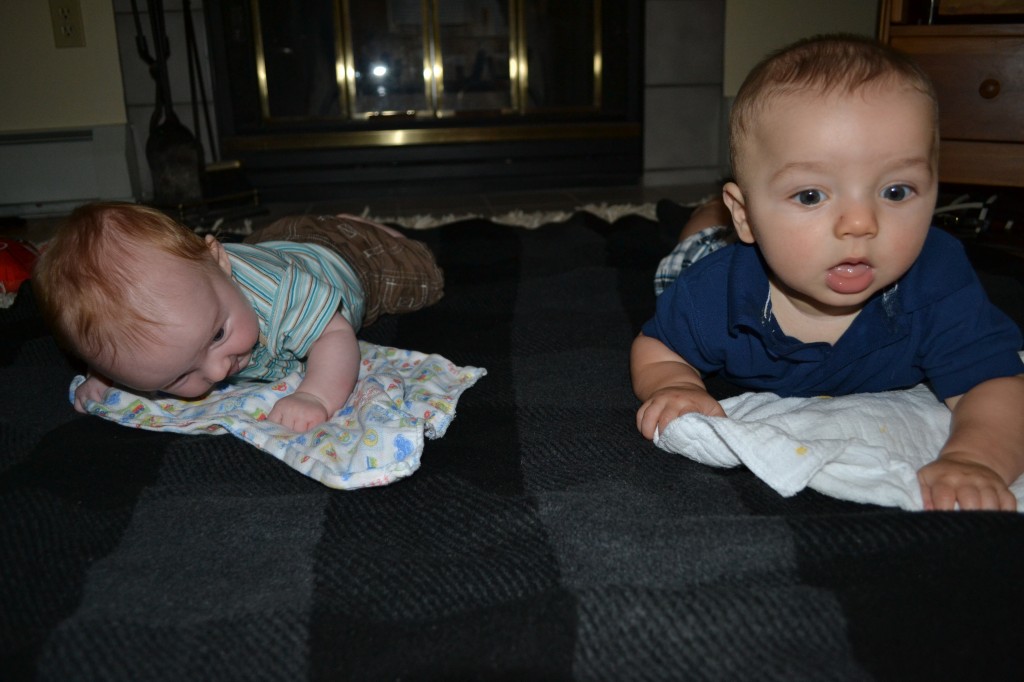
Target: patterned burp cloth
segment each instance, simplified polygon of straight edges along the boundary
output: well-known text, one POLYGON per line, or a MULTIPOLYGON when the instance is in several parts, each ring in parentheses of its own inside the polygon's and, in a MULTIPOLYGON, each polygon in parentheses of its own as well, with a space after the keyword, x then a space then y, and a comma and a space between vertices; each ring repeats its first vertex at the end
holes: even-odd
MULTIPOLYGON (((348 403, 328 421, 300 434, 265 419, 276 400, 295 391, 303 376, 297 373, 271 383, 228 383, 198 401, 166 397, 148 398, 117 389, 108 390, 102 403, 89 402, 87 412, 123 425, 150 430, 192 434, 231 434, 270 454, 300 472, 332 488, 349 490, 389 484, 418 470, 425 440, 441 438, 454 418, 459 396, 487 372, 482 368, 456 366, 443 357, 360 342, 362 361, 359 377, 348 403)), ((78 375, 70 386, 71 401, 76 388, 86 379, 78 375)))

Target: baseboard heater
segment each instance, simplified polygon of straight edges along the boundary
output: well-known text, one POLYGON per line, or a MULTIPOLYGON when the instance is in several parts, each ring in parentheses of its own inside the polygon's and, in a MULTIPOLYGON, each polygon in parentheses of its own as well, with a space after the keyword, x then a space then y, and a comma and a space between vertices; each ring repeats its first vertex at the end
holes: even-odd
POLYGON ((133 200, 138 183, 130 132, 127 123, 62 130, 49 130, 0 133, 0 215, 41 215, 65 213, 76 205, 93 200, 133 200))

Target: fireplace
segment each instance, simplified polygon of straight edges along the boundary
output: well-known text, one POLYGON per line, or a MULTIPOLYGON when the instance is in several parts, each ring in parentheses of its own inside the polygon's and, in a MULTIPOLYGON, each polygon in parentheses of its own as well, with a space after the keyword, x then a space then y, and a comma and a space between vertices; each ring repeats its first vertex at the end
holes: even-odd
POLYGON ((642 4, 631 0, 310 0, 301 4, 280 0, 206 0, 206 10, 222 157, 238 160, 248 181, 266 198, 313 198, 354 196, 371 189, 403 192, 436 191, 440 182, 454 190, 632 183, 642 173, 642 4))

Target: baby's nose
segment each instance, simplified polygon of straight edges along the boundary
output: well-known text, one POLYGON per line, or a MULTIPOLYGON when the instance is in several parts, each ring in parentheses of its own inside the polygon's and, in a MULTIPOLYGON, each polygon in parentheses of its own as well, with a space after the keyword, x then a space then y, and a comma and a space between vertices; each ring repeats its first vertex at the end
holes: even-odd
POLYGON ((232 361, 231 356, 225 356, 214 359, 209 362, 205 374, 207 379, 211 384, 215 384, 227 378, 230 372, 232 361))
POLYGON ((841 236, 860 236, 873 234, 877 232, 877 221, 873 209, 869 206, 854 202, 850 202, 845 207, 837 222, 836 229, 837 234, 841 236))

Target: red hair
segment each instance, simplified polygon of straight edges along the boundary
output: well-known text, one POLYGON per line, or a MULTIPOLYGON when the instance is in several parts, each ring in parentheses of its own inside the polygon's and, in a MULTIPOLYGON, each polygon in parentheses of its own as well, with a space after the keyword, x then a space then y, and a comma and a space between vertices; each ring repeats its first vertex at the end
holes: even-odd
POLYGON ((33 271, 32 284, 41 312, 61 345, 87 360, 102 355, 112 358, 118 346, 156 340, 157 335, 156 312, 160 294, 146 286, 146 271, 137 261, 143 250, 185 260, 203 268, 216 264, 202 238, 158 210, 129 203, 91 203, 76 208, 45 248, 33 271))

